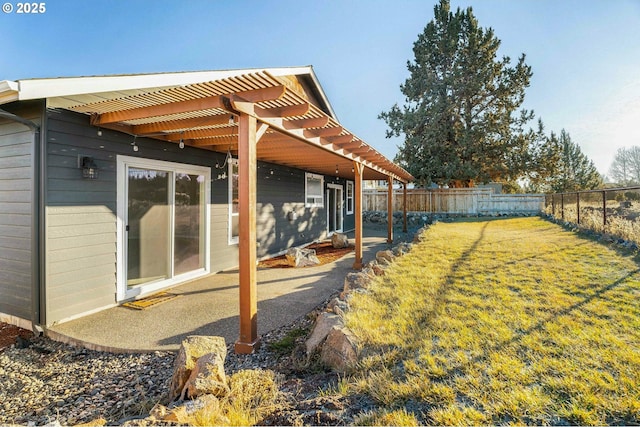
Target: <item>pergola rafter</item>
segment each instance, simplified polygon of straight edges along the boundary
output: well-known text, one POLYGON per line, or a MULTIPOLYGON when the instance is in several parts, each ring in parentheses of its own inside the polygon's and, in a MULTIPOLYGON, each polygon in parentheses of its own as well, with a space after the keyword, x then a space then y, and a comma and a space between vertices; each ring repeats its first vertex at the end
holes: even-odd
POLYGON ((287 166, 310 172, 354 180, 354 205, 356 221, 356 246, 354 268, 362 267, 362 182, 367 179, 386 180, 391 188, 395 180, 405 184, 413 179, 411 175, 346 129, 337 121, 327 101, 324 105, 307 92, 300 88, 287 76, 275 77, 265 70, 253 73, 238 74, 210 81, 203 81, 154 88, 149 90, 115 91, 110 95, 88 97, 86 103, 70 104, 80 98, 74 97, 58 101, 67 109, 90 115, 92 125, 118 130, 137 136, 172 142, 214 151, 237 153, 239 176, 240 233, 239 239, 240 293, 240 336, 236 346, 237 352, 252 352, 260 342, 257 336, 256 225, 257 160, 287 166))

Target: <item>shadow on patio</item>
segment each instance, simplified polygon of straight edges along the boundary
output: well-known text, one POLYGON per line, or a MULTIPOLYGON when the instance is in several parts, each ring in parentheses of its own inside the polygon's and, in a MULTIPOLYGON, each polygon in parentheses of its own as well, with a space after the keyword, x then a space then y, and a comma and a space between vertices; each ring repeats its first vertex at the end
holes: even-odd
MULTIPOLYGON (((173 288, 169 292, 180 294, 178 298, 144 310, 136 310, 119 306, 51 327, 46 334, 56 340, 93 349, 116 352, 163 351, 175 351, 187 335, 210 335, 223 336, 228 343, 236 342, 239 332, 238 270, 210 275, 173 288)), ((345 276, 352 271, 354 256, 352 252, 336 262, 314 267, 282 269, 276 268, 258 270, 258 334, 262 335, 270 331, 293 322, 308 313, 335 293, 342 290, 345 276)), ((365 228, 363 240, 363 263, 373 259, 377 250, 387 249, 386 230, 365 228)))

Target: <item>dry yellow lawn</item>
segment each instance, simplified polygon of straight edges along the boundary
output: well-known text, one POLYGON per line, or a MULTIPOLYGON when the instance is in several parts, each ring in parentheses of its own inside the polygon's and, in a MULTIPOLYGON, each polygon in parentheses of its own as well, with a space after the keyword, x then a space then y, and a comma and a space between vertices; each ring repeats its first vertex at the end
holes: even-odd
POLYGON ((347 323, 361 339, 364 358, 358 372, 342 381, 332 392, 339 394, 369 394, 379 407, 358 419, 364 424, 435 424, 439 425, 518 424, 631 424, 640 422, 640 268, 636 260, 538 218, 483 220, 438 223, 427 231, 422 242, 388 269, 386 275, 375 283, 370 294, 354 296, 347 323))

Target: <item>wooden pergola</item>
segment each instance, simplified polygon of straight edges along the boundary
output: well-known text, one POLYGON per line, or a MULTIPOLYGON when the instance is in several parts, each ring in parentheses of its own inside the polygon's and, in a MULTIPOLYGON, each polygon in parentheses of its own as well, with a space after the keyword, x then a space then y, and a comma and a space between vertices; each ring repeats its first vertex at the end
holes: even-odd
POLYGON ((336 119, 322 92, 311 93, 302 86, 297 78, 283 74, 275 75, 266 70, 261 70, 182 84, 141 88, 134 81, 138 76, 131 76, 131 88, 58 97, 50 105, 90 115, 93 126, 113 129, 138 137, 146 137, 215 151, 236 153, 239 165, 239 227, 240 335, 234 349, 240 353, 252 353, 259 343, 257 334, 256 223, 257 160, 293 167, 315 173, 355 180, 355 268, 362 267, 362 180, 386 180, 389 188, 389 214, 388 241, 392 242, 393 184, 397 182, 404 184, 406 198, 406 185, 414 177, 343 127, 336 119))

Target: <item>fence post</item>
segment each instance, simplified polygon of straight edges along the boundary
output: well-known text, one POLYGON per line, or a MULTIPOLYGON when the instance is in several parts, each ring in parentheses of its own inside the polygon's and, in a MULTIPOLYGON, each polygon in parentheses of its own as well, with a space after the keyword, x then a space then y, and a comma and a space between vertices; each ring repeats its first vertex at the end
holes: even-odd
POLYGON ((579 226, 580 222, 580 193, 578 192, 576 193, 577 201, 577 223, 579 226))
POLYGON ((604 191, 602 192, 603 196, 603 226, 605 226, 606 228, 607 222, 606 201, 606 191, 604 191))
POLYGON ((564 215, 564 193, 561 193, 561 217, 564 221, 565 216, 564 215))
POLYGON ((551 197, 552 210, 552 214, 555 218, 556 211, 555 213, 555 194, 552 194, 551 197))

